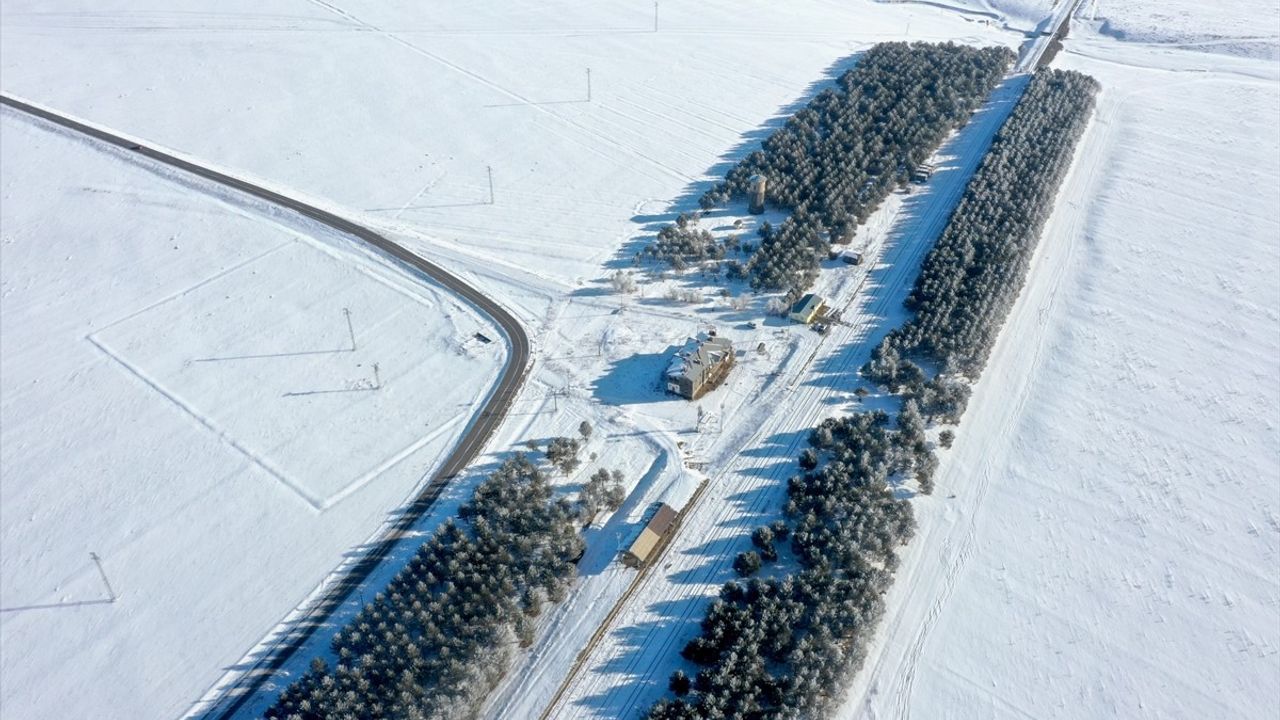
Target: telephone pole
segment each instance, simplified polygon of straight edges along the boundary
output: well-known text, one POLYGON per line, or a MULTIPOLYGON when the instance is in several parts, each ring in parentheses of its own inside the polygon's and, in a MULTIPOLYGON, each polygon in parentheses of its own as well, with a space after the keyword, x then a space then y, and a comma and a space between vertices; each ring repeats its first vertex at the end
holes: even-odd
POLYGON ((592 98, 591 73, 591 69, 587 67, 586 72, 587 96, 587 103, 591 102, 592 98))
POLYGON ((109 602, 113 603, 116 601, 117 597, 107 578, 99 557, 94 551, 89 553, 91 559, 95 564, 102 580, 107 589, 109 598, 109 602))
POLYGON ((553 399, 553 412, 558 412, 558 397, 568 397, 569 393, 569 389, 566 385, 564 388, 558 389, 552 389, 549 394, 553 399))
POLYGON ((653 32, 658 32, 659 26, 659 16, 658 12, 659 8, 659 3, 655 0, 654 5, 654 21, 653 32))
POLYGON ((489 203, 491 205, 495 203, 494 186, 491 166, 486 165, 486 169, 488 178, 489 194, 490 194, 489 203))
POLYGON ((357 350, 357 345, 354 333, 354 331, 349 308, 344 307, 343 312, 348 326, 350 342, 351 346, 349 351, 354 352, 357 350))

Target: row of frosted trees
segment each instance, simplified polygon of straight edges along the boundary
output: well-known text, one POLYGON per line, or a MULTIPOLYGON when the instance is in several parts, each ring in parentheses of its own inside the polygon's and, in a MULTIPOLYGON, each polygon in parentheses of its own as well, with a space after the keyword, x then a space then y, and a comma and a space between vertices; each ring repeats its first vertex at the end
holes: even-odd
POLYGON ((460 510, 460 521, 447 521, 418 551, 406 567, 333 638, 331 659, 316 659, 308 672, 287 688, 266 714, 266 718, 296 720, 366 720, 471 717, 505 671, 514 648, 532 643, 535 620, 546 601, 559 602, 575 575, 574 561, 584 550, 578 531, 579 509, 565 499, 556 499, 544 474, 522 454, 515 455, 478 486, 472 500, 460 510))
MULTIPOLYGON (((897 548, 911 539, 915 526, 909 503, 894 496, 891 487, 912 475, 922 493, 931 490, 937 460, 925 432, 930 420, 957 423, 969 395, 966 380, 978 378, 993 339, 1025 277, 1029 257, 1093 106, 1097 82, 1076 73, 1041 71, 1033 80, 989 152, 937 246, 931 250, 910 302, 916 316, 891 334, 862 373, 897 395, 901 403, 896 422, 880 410, 825 421, 813 433, 799 463, 803 471, 789 481, 785 520, 752 533, 756 549, 740 555, 734 566, 744 576, 761 568, 761 558, 777 559, 776 541, 790 538, 789 549, 799 570, 775 578, 727 582, 701 622, 701 634, 685 646, 682 655, 700 669, 691 677, 679 670, 669 680, 676 697, 661 700, 648 711, 649 720, 699 720, 711 718, 817 718, 830 713, 832 700, 863 663, 868 642, 883 613, 883 599, 898 563, 897 548), (930 376, 910 358, 918 354, 947 371, 930 376)), ((948 447, 955 433, 945 429, 937 440, 948 447)))
POLYGON ((928 255, 907 304, 915 314, 910 322, 884 339, 866 370, 869 376, 887 384, 900 380, 903 373, 915 374, 913 358, 926 361, 950 373, 976 378, 984 367, 1000 329, 1021 288, 1042 229, 1052 209, 1054 197, 1070 165, 1076 143, 1088 123, 1099 84, 1092 78, 1072 71, 1042 70, 1032 79, 1020 103, 1003 126, 940 239, 928 255))
POLYGON ((670 681, 677 698, 660 700, 648 713, 650 720, 709 718, 813 718, 824 713, 835 689, 845 682, 861 663, 871 632, 883 612, 883 596, 890 585, 899 547, 911 538, 915 525, 909 502, 895 498, 888 481, 915 463, 913 444, 883 411, 828 420, 811 434, 811 442, 825 462, 789 481, 785 522, 757 530, 752 540, 767 553, 775 540, 785 538, 801 570, 783 577, 728 582, 701 622, 701 634, 686 645, 681 655, 701 668, 692 679, 677 671, 670 681))
MULTIPOLYGON (((704 210, 747 195, 754 174, 766 178, 767 202, 791 212, 789 218, 762 238, 747 264, 753 288, 770 290, 805 290, 815 277, 819 260, 831 242, 848 242, 858 227, 895 187, 906 183, 913 169, 929 157, 952 130, 964 124, 999 81, 1014 59, 1006 48, 975 48, 953 44, 885 43, 873 47, 833 87, 822 92, 764 141, 761 149, 750 154, 727 173, 726 178, 701 197, 704 210)), ((649 253, 679 266, 724 254, 707 233, 681 227, 664 230, 649 253)))

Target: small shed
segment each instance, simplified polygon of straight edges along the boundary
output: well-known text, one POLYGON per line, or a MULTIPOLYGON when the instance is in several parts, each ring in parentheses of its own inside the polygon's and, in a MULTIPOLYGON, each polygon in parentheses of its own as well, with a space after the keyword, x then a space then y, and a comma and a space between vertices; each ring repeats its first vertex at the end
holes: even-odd
POLYGON ((852 265, 860 265, 863 260, 863 255, 860 251, 846 250, 841 254, 841 259, 844 263, 852 265))
POLYGON ((811 293, 805 295, 793 305, 789 313, 789 319, 804 324, 810 324, 825 311, 826 307, 824 299, 818 295, 811 293))
POLYGON ((673 529, 678 515, 675 509, 664 503, 661 503, 640 533, 627 550, 623 552, 622 561, 627 566, 638 568, 642 568, 662 545, 668 540, 673 529))

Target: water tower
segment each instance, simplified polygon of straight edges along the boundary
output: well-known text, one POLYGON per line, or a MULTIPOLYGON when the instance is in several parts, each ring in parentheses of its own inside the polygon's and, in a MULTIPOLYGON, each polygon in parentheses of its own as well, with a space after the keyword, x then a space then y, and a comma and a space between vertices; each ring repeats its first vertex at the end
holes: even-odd
POLYGON ((751 177, 749 181, 749 207, 748 209, 751 214, 760 214, 764 212, 767 179, 764 176, 757 174, 751 177))

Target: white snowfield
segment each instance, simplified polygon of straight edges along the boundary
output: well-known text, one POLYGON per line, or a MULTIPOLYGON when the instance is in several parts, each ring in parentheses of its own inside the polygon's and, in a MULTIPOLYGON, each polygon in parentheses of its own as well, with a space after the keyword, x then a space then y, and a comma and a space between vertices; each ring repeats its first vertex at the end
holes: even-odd
MULTIPOLYGON (((740 156, 874 42, 909 38, 1014 46, 1054 8, 1047 0, 906 3, 734 0, 662 4, 655 34, 652 2, 389 3, 372 0, 50 0, 7 0, 0 8, 1 88, 284 190, 389 233, 501 301, 528 327, 536 360, 529 382, 485 454, 417 528, 425 533, 458 506, 480 474, 528 440, 573 434, 583 419, 596 428, 568 492, 598 467, 623 469, 632 492, 621 511, 596 518, 578 582, 484 710, 488 718, 538 717, 633 574, 613 561, 654 501, 684 502, 707 471, 706 496, 550 717, 632 717, 660 695, 705 606, 754 526, 775 516, 807 429, 823 417, 860 407, 846 390, 874 340, 901 320, 901 299, 925 248, 905 240, 944 223, 928 198, 956 192, 983 148, 956 137, 926 192, 893 197, 860 233, 876 263, 856 269, 830 262, 818 288, 849 308, 830 337, 762 320, 763 296, 739 310, 720 297, 685 305, 663 295, 699 284, 694 275, 646 281, 634 296, 614 295, 606 279, 740 156), (665 398, 655 384, 671 349, 712 323, 744 352, 725 386, 695 404, 665 398)), ((1186 22, 1166 23, 1155 3, 1096 0, 1056 61, 1099 77, 1105 90, 1025 292, 944 463, 935 496, 913 499, 919 521, 868 665, 849 688, 846 717, 1275 717, 1280 659, 1280 440, 1277 113, 1277 67, 1264 60, 1276 13, 1257 4, 1160 3, 1186 22), (1166 33, 1134 43, 1140 26, 1166 33)), ((499 370, 503 350, 471 310, 329 234, 44 130, 3 113, 0 413, 0 716, 165 718, 200 712, 305 600, 427 477, 499 370), (111 605, 88 552, 98 553, 119 600, 111 605)), ((320 633, 271 683, 278 690, 328 645, 320 633)), ((413 549, 411 537, 364 589, 374 593, 413 549)), ((732 232, 733 213, 709 218, 717 235, 732 232)), ((249 718, 271 702, 265 695, 244 709, 249 718)), ((1008 111, 995 102, 979 123, 1008 111)))
MULTIPOLYGON (((612 552, 630 538, 650 502, 685 497, 699 477, 683 461, 716 462, 746 440, 772 408, 752 403, 778 366, 810 358, 818 336, 766 326, 732 336, 746 350, 765 342, 767 352, 738 367, 731 383, 699 405, 667 401, 649 385, 651 364, 708 322, 731 325, 762 316, 763 297, 732 313, 722 301, 675 305, 650 285, 630 301, 612 294, 603 278, 688 203, 704 179, 758 140, 760 128, 844 70, 859 49, 910 30, 915 39, 1010 43, 994 28, 933 10, 797 1, 781 16, 769 3, 664 4, 655 34, 651 3, 453 4, 441 7, 365 2, 271 2, 16 0, 0 5, 0 72, 2 89, 314 202, 390 233, 507 304, 528 328, 537 358, 530 382, 478 468, 455 486, 421 529, 452 511, 482 470, 524 441, 573 432, 581 418, 595 423, 597 460, 565 482, 568 490, 596 467, 622 468, 636 490, 618 517, 604 517, 590 561, 601 579, 584 579, 571 603, 545 621, 572 642, 586 637, 617 595, 612 552)), ((345 374, 313 372, 322 356, 302 356, 289 379, 262 376, 263 361, 194 362, 224 356, 339 350, 345 346, 342 287, 307 287, 307 337, 241 331, 231 317, 241 311, 213 281, 179 302, 214 303, 212 317, 159 301, 206 278, 205 263, 144 300, 123 295, 72 339, 145 399, 146 411, 112 403, 125 428, 97 445, 154 481, 123 493, 121 471, 75 449, 74 432, 88 421, 67 422, 58 459, 77 468, 48 483, 43 468, 4 461, 5 537, 0 573, 5 608, 103 596, 87 553, 97 551, 122 600, 111 606, 3 613, 0 696, 6 713, 38 717, 170 717, 203 709, 337 566, 366 540, 428 474, 430 464, 409 459, 371 476, 403 446, 390 447, 418 412, 433 423, 419 438, 468 410, 470 398, 405 396, 408 410, 382 412, 388 456, 343 451, 321 432, 278 440, 241 435, 282 431, 287 415, 254 402, 328 402, 345 395, 282 397, 289 392, 350 388, 372 380, 373 354, 345 374), (93 530, 121 537, 172 516, 125 555, 93 530), (209 425, 138 378, 139 372, 199 413, 209 425), (156 485, 179 495, 181 512, 152 497, 156 485), (147 334, 161 327, 180 333, 183 348, 147 334), (242 373, 244 389, 218 391, 229 372, 242 373), (180 442, 152 443, 157 433, 187 432, 180 442), (30 507, 9 504, 10 487, 29 498, 30 507), (40 537, 31 553, 8 537, 40 537), (94 493, 81 492, 82 477, 100 484, 94 493), (101 511, 108 489, 118 513, 101 511), (85 583, 71 594, 62 576, 85 583), (28 515, 46 523, 23 529, 28 515)), ((51 192, 26 178, 44 167, 91 168, 99 153, 77 141, 48 157, 34 153, 56 141, 5 115, 4 174, 13 196, 3 204, 5 231, 54 216, 135 237, 154 226, 165 236, 187 232, 188 218, 138 216, 154 177, 115 181, 116 160, 70 187, 104 183, 144 184, 109 214, 85 207, 80 192, 51 192), (38 212, 17 188, 28 188, 56 209, 38 212)), ((319 248, 284 248, 259 262, 278 279, 251 287, 277 301, 296 272, 278 259, 324 252, 319 248)), ((213 228, 199 248, 218 253, 226 237, 263 253, 298 233, 297 229, 254 244, 213 228)), ((467 393, 473 377, 431 359, 433 386, 467 393)), ((361 350, 379 316, 351 306, 361 350)), ((561 678, 532 666, 512 676, 554 687, 561 678)), ((199 192, 175 185, 165 202, 205 204, 199 192)), ((326 645, 319 634, 300 662, 285 669, 277 688, 326 645)), ((59 323, 86 324, 82 305, 61 310, 59 323)), ((314 259, 332 281, 354 266, 314 259)), ((306 227, 300 232, 330 249, 338 240, 306 227)), ((111 282, 91 264, 75 280, 111 282)), ((19 452, 5 417, 4 452, 19 452)), ((370 303, 385 294, 383 283, 365 288, 370 303)), ((5 359, 12 348, 6 299, 5 359)), ((459 344, 472 336, 457 314, 459 344)), ((251 260, 247 249, 223 265, 251 260)), ((132 261, 124 251, 107 268, 132 261)))
POLYGON ((0 11, 0 62, 5 90, 178 150, 393 230, 425 235, 433 252, 454 251, 480 265, 501 267, 511 276, 532 270, 568 290, 603 276, 603 268, 684 194, 699 191, 708 170, 758 142, 760 126, 848 66, 855 51, 882 39, 901 39, 909 24, 913 39, 1008 43, 1008 36, 982 24, 932 10, 853 2, 842 8, 820 0, 789 3, 785 14, 766 2, 662 3, 657 34, 650 0, 602 3, 550 0, 527 7, 515 2, 449 3, 430 7, 376 0, 105 0, 6 0, 0 11), (490 205, 487 167, 492 169, 496 204, 490 205), (587 103, 587 69, 591 69, 591 103, 587 103))
POLYGON ((6 110, 0 116, 0 200, 4 207, 0 265, 3 482, 0 486, 0 638, 4 717, 176 717, 204 692, 221 668, 233 663, 377 528, 446 455, 496 378, 506 350, 473 337, 498 332, 452 296, 364 254, 343 238, 311 224, 299 225, 206 186, 179 179, 6 110), (99 555, 107 580, 103 580, 89 553, 99 555))
MULTIPOLYGON (((1252 0, 1237 0, 1207 4, 1198 0, 1083 0, 1079 20, 1094 22, 1101 33, 1133 44, 1193 49, 1203 52, 1253 57, 1275 61, 1280 57, 1280 3, 1252 0)), ((975 12, 989 13, 1012 27, 1034 27, 1060 5, 1059 0, 953 0, 959 5, 969 6, 975 12)))
POLYGON ((1097 113, 1041 242, 1028 283, 943 464, 935 496, 915 501, 921 527, 888 600, 890 611, 873 654, 848 696, 844 717, 1085 718, 1272 718, 1280 715, 1280 219, 1280 73, 1274 63, 1187 51, 1165 52, 1116 42, 1078 28, 1058 63, 1098 77, 1103 86, 1097 113))

